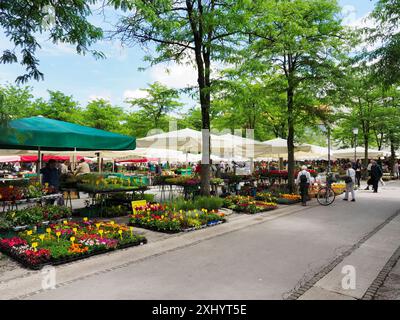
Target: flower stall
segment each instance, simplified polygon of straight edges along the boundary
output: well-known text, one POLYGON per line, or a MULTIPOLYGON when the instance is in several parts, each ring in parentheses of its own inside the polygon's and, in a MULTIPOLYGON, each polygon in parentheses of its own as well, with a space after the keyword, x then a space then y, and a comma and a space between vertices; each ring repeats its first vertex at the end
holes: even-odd
POLYGON ((229 196, 224 199, 224 207, 225 207, 234 211, 242 213, 253 214, 266 211, 277 209, 277 204, 274 202, 256 201, 253 197, 245 196, 229 196))
POLYGON ((0 232, 5 232, 9 230, 21 230, 29 228, 31 226, 38 227, 52 223, 56 222, 62 219, 67 219, 71 217, 72 213, 70 208, 63 206, 44 205, 46 206, 37 206, 27 207, 19 210, 13 211, 8 211, 3 214, 0 218, 0 232))
POLYGON ((156 203, 154 204, 147 204, 144 206, 136 207, 133 214, 130 217, 130 225, 167 233, 175 233, 185 231, 190 231, 216 225, 225 222, 226 220, 223 213, 218 212, 218 210, 197 209, 189 210, 177 210, 170 206, 163 204, 156 203))
POLYGON ((22 179, 24 180, 0 182, 0 203, 3 212, 10 210, 17 210, 19 205, 29 203, 43 203, 49 200, 54 200, 58 199, 63 196, 58 193, 54 193, 54 190, 51 189, 48 184, 42 185, 37 182, 30 181, 27 179, 22 179))
POLYGON ((134 233, 133 228, 122 224, 117 224, 112 221, 91 221, 85 218, 81 221, 75 222, 65 220, 61 223, 51 224, 45 228, 32 229, 25 231, 18 232, 15 236, 6 238, 0 238, 0 251, 16 260, 26 267, 32 269, 39 269, 46 265, 57 265, 89 257, 93 255, 107 252, 113 250, 144 244, 147 242, 146 237, 134 233))
POLYGON ((278 196, 276 202, 279 204, 289 205, 299 203, 301 200, 301 196, 297 194, 282 194, 278 196))

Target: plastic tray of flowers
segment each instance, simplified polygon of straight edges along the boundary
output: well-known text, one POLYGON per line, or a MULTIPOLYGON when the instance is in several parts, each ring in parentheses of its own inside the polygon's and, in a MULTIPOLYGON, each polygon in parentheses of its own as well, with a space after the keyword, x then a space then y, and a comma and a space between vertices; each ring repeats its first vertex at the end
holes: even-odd
POLYGON ((65 220, 61 223, 49 225, 43 233, 38 233, 33 230, 29 230, 17 233, 15 237, 0 239, 0 251, 9 256, 25 267, 30 269, 39 270, 45 265, 58 265, 75 261, 111 251, 144 244, 148 242, 144 236, 133 233, 133 227, 129 227, 121 224, 117 224, 112 221, 104 222, 91 221, 84 217, 83 221, 75 222, 65 220))
POLYGON ((148 204, 145 206, 136 208, 134 214, 130 216, 129 225, 143 228, 155 231, 167 233, 174 233, 194 231, 200 229, 214 226, 226 222, 225 215, 215 210, 209 211, 205 209, 185 211, 181 210, 178 211, 161 204, 148 204))
POLYGON ((272 202, 258 201, 252 197, 248 196, 229 196, 225 198, 224 204, 224 208, 225 207, 239 213, 252 214, 265 212, 277 209, 277 206, 276 202, 272 202))

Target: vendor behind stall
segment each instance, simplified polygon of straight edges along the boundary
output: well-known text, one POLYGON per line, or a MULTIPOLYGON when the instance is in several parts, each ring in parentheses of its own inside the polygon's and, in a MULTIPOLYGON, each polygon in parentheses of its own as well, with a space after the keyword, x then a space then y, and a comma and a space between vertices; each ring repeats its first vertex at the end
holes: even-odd
POLYGON ((40 170, 40 172, 43 176, 42 177, 42 184, 46 184, 55 191, 58 191, 60 184, 60 173, 59 169, 57 169, 55 160, 51 159, 52 160, 49 160, 45 167, 40 170))

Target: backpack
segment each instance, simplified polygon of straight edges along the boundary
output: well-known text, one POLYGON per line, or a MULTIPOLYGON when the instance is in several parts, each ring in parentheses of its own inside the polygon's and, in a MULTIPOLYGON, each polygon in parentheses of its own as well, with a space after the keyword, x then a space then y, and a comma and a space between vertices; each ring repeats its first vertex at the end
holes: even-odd
POLYGON ((308 180, 306 174, 302 174, 300 177, 300 184, 304 185, 308 183, 308 180))
POLYGON ((348 169, 346 173, 347 173, 347 174, 344 179, 345 183, 348 184, 353 182, 353 180, 351 176, 350 177, 350 173, 348 169))

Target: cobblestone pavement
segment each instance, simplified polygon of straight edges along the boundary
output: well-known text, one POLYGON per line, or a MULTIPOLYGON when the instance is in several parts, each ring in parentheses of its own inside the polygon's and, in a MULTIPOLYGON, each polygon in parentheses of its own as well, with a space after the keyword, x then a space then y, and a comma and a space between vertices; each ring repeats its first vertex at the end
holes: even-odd
POLYGON ((399 260, 386 279, 383 285, 378 291, 374 299, 379 300, 400 300, 400 260, 399 260))

